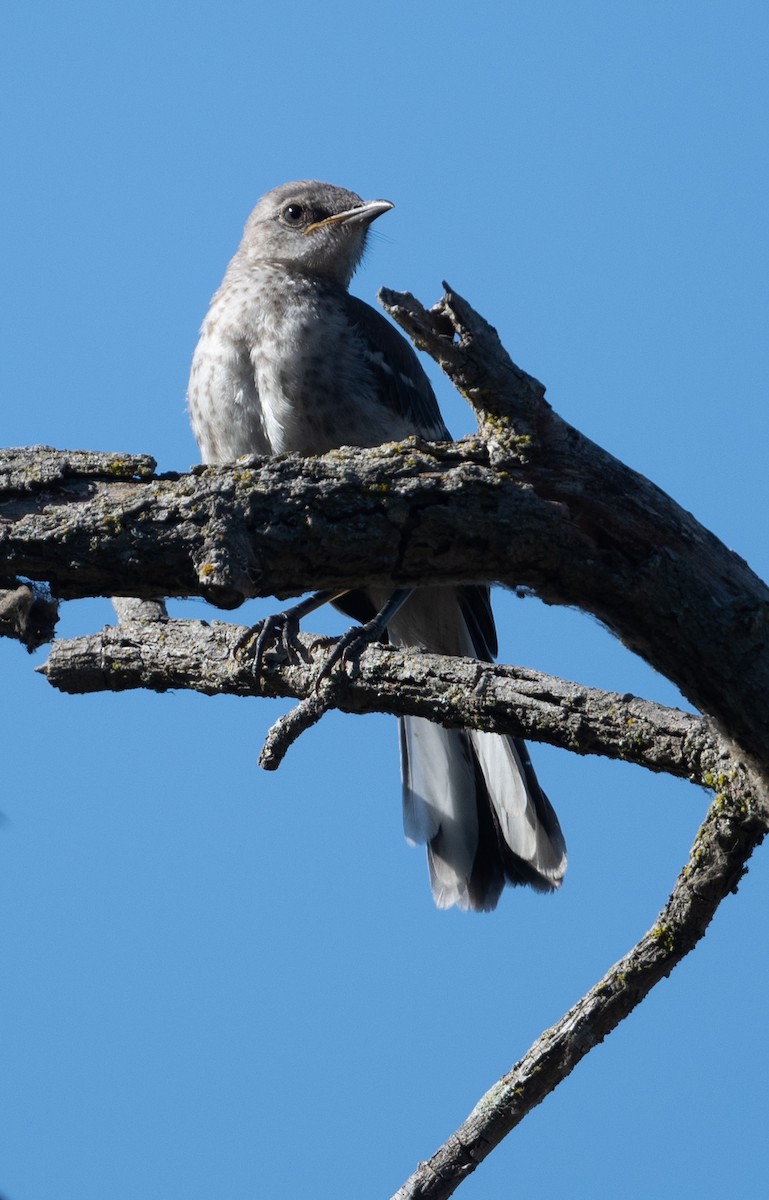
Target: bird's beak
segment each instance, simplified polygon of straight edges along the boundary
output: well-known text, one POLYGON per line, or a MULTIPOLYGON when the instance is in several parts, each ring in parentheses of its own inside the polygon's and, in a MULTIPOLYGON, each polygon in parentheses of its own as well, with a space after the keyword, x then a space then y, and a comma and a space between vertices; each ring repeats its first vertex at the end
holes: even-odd
POLYGON ((304 232, 307 235, 319 229, 338 224, 368 224, 395 206, 392 202, 385 200, 375 200, 330 216, 307 227, 304 232))

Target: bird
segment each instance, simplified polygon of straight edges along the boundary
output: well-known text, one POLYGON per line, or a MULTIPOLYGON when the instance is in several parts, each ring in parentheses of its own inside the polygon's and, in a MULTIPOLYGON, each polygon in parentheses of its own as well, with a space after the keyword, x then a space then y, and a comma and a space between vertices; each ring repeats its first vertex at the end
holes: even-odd
MULTIPOLYGON (((372 222, 395 206, 388 200, 363 201, 355 192, 311 179, 283 184, 262 196, 246 222, 243 237, 205 316, 191 366, 187 400, 191 424, 204 463, 224 465, 246 455, 319 455, 343 445, 370 447, 416 435, 435 441, 451 440, 431 385, 412 347, 386 317, 347 290, 363 255, 372 222)), ((510 736, 472 729, 448 729, 419 716, 400 718, 404 832, 410 844, 425 843, 432 893, 437 907, 486 911, 495 908, 505 884, 526 884, 543 893, 559 888, 566 869, 566 848, 559 821, 534 772, 524 741, 510 736)), ((318 594, 358 622, 385 610, 387 640, 394 646, 492 661, 498 650, 488 586, 472 585, 402 589, 395 595, 382 588, 318 594)), ((313 602, 292 610, 305 614, 313 602)))

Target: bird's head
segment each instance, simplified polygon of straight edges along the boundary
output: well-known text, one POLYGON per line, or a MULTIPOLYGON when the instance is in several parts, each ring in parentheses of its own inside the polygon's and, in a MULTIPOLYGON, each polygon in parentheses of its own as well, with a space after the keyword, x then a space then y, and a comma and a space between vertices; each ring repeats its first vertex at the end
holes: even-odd
POLYGON ((300 181, 283 185, 265 194, 258 203, 247 222, 238 254, 249 263, 280 262, 328 278, 346 288, 362 256, 369 227, 372 221, 394 206, 387 200, 364 201, 357 194, 342 188, 316 181, 300 181))

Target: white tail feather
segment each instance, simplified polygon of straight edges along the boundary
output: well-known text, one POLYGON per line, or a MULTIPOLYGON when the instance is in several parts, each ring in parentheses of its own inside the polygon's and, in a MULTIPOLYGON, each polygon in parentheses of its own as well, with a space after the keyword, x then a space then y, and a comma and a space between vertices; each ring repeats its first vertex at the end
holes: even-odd
POLYGON ((466 883, 471 873, 478 844, 478 827, 476 806, 467 802, 474 793, 473 765, 463 738, 456 733, 421 718, 405 718, 402 723, 402 763, 404 787, 404 831, 411 844, 430 842, 429 862, 434 898, 440 908, 455 904, 467 907, 466 883))
POLYGON ((470 731, 470 737, 479 759, 491 802, 495 811, 503 837, 513 853, 536 869, 556 886, 562 879, 567 866, 562 844, 554 845, 540 823, 525 781, 524 769, 512 738, 481 731, 470 731))
MULTIPOLYGON (((412 844, 426 842, 432 891, 437 907, 494 908, 505 880, 528 883, 543 890, 560 885, 566 868, 566 855, 558 822, 532 776, 534 793, 529 790, 526 772, 512 737, 473 730, 449 730, 421 718, 405 718, 401 723, 404 819, 405 836, 412 844), (478 816, 491 804, 497 835, 490 815, 482 840, 478 816), (499 835, 509 848, 511 856, 494 842, 499 835), (484 864, 478 874, 478 859, 484 864)), ((449 588, 417 589, 387 627, 392 644, 408 646, 423 645, 439 653, 474 656, 476 652, 457 593, 449 588)), ((379 593, 371 593, 374 603, 380 599, 379 593)))

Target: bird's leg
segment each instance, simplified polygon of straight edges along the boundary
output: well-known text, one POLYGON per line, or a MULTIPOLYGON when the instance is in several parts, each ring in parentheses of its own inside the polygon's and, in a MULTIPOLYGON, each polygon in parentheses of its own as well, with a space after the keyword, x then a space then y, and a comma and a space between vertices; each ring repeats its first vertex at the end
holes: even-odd
POLYGON ((301 619, 325 604, 344 595, 347 590, 326 589, 318 591, 297 604, 281 612, 268 616, 247 630, 236 644, 234 651, 238 652, 253 641, 253 653, 252 672, 257 679, 261 674, 264 654, 270 643, 279 641, 288 654, 290 640, 297 633, 301 619))
POLYGON ((359 656, 367 646, 382 637, 389 623, 406 602, 412 593, 413 588, 402 588, 395 591, 374 618, 361 625, 352 627, 348 632, 338 639, 333 650, 319 672, 316 681, 316 692, 323 680, 329 676, 335 665, 351 656, 359 656))
MULTIPOLYGON (((333 679, 321 694, 319 685, 329 676, 334 666, 352 652, 360 654, 366 646, 383 635, 388 624, 408 599, 413 589, 405 588, 396 591, 372 620, 351 629, 339 639, 317 676, 314 691, 307 696, 287 715, 280 718, 270 730, 259 760, 260 766, 269 770, 276 770, 289 747, 304 730, 316 723, 334 702, 335 689, 333 679)), ((324 591, 315 594, 286 612, 267 619, 240 639, 239 645, 255 634, 257 638, 254 666, 255 671, 260 669, 264 644, 275 631, 285 640, 286 636, 286 622, 298 623, 300 618, 326 602, 341 597, 345 592, 324 591), (265 629, 269 622, 270 631, 266 636, 265 629)))

